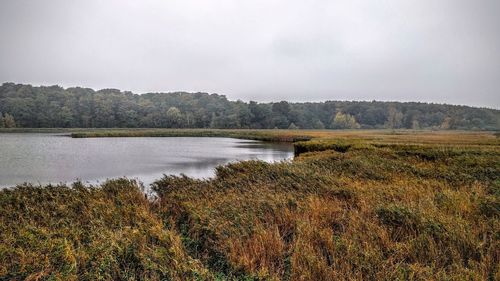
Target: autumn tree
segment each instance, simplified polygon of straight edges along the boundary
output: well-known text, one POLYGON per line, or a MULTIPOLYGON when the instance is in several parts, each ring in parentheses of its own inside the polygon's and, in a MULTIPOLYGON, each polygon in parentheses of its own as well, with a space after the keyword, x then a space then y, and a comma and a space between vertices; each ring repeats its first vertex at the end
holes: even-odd
POLYGON ((403 119, 403 114, 393 106, 389 106, 388 111, 388 116, 385 125, 386 128, 396 129, 397 128, 401 128, 403 119))
POLYGON ((361 127, 356 120, 352 115, 340 112, 338 112, 333 119, 332 126, 333 129, 358 129, 361 127))
POLYGON ((452 119, 449 117, 445 117, 439 128, 443 130, 447 130, 451 128, 452 124, 452 119))
POLYGON ((3 119, 4 127, 7 128, 14 128, 16 127, 16 123, 14 117, 11 115, 7 113, 5 113, 3 119))
POLYGON ((171 107, 167 110, 166 115, 167 123, 167 127, 176 128, 183 127, 185 122, 184 121, 184 117, 181 112, 177 107, 171 107))
POLYGON ((360 126, 352 115, 348 114, 345 114, 341 112, 338 112, 333 119, 332 124, 332 128, 335 129, 356 129, 360 128, 360 126))
POLYGON ((288 129, 295 130, 299 129, 299 127, 292 122, 288 128, 288 129))

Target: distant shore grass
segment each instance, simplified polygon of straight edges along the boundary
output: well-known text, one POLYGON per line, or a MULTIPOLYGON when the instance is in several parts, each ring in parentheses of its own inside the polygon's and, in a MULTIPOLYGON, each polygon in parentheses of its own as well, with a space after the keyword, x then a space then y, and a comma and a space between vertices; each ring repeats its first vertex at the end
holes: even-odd
POLYGON ((225 137, 276 142, 292 142, 309 140, 312 138, 307 133, 307 131, 277 130, 250 130, 240 129, 236 130, 210 129, 132 129, 134 130, 126 129, 124 130, 104 130, 88 132, 72 132, 71 135, 74 138, 111 137, 225 137))
POLYGON ((75 138, 108 137, 215 137, 227 137, 276 141, 289 141, 294 142, 315 139, 345 139, 349 140, 358 139, 366 141, 399 142, 412 142, 412 140, 419 143, 450 143, 457 144, 462 143, 466 144, 471 143, 479 144, 491 143, 495 144, 500 143, 494 132, 474 131, 442 131, 420 130, 301 130, 273 129, 156 129, 139 128, 135 129, 95 129, 89 130, 81 129, 71 132, 71 136, 75 138))
POLYGON ((54 133, 65 134, 74 138, 124 137, 225 137, 276 142, 298 142, 311 141, 307 145, 324 145, 332 142, 336 143, 340 140, 358 140, 373 143, 402 143, 456 145, 500 145, 500 136, 498 132, 488 131, 420 130, 298 130, 276 129, 175 129, 153 128, 11 128, 7 129, 1 128, 0 133, 54 133))

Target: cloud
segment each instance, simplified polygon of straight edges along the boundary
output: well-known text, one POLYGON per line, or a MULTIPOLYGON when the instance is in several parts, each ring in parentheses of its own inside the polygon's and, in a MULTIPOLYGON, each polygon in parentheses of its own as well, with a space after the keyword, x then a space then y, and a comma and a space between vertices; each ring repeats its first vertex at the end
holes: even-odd
POLYGON ((275 100, 312 101, 333 99, 422 101, 500 107, 499 89, 500 85, 500 37, 496 29, 500 24, 498 1, 433 0, 393 1, 320 1, 273 0, 235 1, 222 0, 200 1, 189 0, 101 1, 96 0, 78 1, 49 0, 45 1, 9 0, 0 2, 0 80, 38 84, 80 85, 97 88, 113 87, 136 92, 188 90, 223 93, 232 99, 267 101, 275 100))

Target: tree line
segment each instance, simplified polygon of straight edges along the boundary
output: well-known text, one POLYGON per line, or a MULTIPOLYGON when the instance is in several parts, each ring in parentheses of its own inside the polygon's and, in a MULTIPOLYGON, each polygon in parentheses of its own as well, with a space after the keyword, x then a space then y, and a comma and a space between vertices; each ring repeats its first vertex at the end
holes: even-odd
POLYGON ((23 84, 5 83, 0 86, 0 127, 29 127, 34 128, 49 127, 111 128, 115 127, 134 128, 138 127, 159 128, 245 128, 266 129, 270 128, 311 129, 380 129, 384 128, 397 129, 433 129, 500 130, 500 110, 464 106, 410 102, 350 101, 337 101, 294 103, 285 101, 266 103, 235 101, 228 100, 224 95, 203 93, 190 93, 184 92, 135 94, 131 92, 114 89, 93 90, 88 88, 74 87, 65 89, 59 86, 43 86, 37 87, 23 84))

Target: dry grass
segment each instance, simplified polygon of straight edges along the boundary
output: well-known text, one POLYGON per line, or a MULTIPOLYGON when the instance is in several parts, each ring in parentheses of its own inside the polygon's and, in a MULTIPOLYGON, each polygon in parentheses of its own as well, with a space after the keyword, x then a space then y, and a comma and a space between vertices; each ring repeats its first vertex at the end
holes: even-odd
MULTIPOLYGON (((0 276, 4 279, 136 279, 305 280, 500 280, 500 150, 498 139, 492 133, 351 131, 286 131, 285 137, 304 136, 316 138, 312 141, 297 143, 298 155, 294 161, 271 164, 257 161, 240 162, 217 168, 217 176, 209 180, 198 180, 185 177, 166 177, 157 181, 153 187, 159 197, 154 200, 146 201, 137 186, 127 181, 112 181, 101 188, 21 187, 0 192, 1 223, 0 262, 0 276)), ((269 136, 269 130, 259 134, 269 136)))
POLYGON ((340 151, 338 141, 331 142, 321 139, 333 149, 303 153, 292 163, 269 164, 250 161, 218 168, 216 179, 204 181, 175 177, 167 177, 157 182, 155 188, 160 196, 158 211, 181 231, 191 255, 201 260, 211 271, 233 277, 278 280, 333 280, 337 279, 374 280, 385 279, 440 280, 499 279, 499 201, 500 150, 494 145, 412 145, 372 143, 363 140, 343 141, 340 151))
POLYGON ((49 186, 45 187, 21 186, 11 190, 0 191, 1 222, 0 237, 0 279, 5 280, 136 280, 140 279, 157 280, 169 279, 174 280, 183 280, 188 277, 203 276, 207 274, 200 263, 190 258, 185 252, 179 236, 172 230, 165 228, 160 220, 150 209, 150 204, 135 182, 126 180, 109 181, 100 188, 90 188, 75 184, 72 188, 64 186, 49 186))

